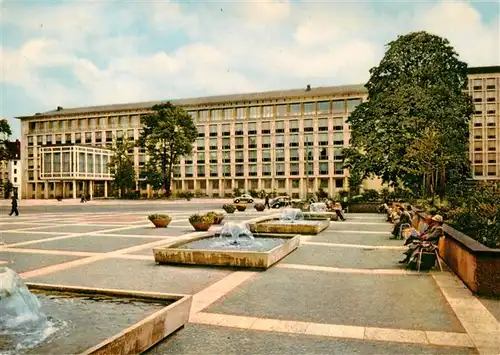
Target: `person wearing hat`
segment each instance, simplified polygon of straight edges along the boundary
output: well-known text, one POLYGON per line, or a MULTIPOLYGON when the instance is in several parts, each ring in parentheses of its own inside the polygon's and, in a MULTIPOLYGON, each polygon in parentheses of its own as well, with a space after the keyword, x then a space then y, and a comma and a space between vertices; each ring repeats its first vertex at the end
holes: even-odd
POLYGON ((408 249, 405 253, 406 257, 404 260, 399 261, 399 263, 407 263, 416 250, 421 247, 423 242, 429 242, 433 244, 437 244, 440 238, 444 235, 443 222, 443 217, 439 215, 434 215, 431 219, 430 225, 428 229, 428 233, 420 236, 420 240, 414 241, 411 243, 408 249))
POLYGON ((444 235, 443 222, 443 217, 439 215, 436 215, 432 217, 431 221, 433 222, 429 230, 428 234, 421 235, 421 239, 424 240, 434 243, 438 242, 440 238, 444 235))

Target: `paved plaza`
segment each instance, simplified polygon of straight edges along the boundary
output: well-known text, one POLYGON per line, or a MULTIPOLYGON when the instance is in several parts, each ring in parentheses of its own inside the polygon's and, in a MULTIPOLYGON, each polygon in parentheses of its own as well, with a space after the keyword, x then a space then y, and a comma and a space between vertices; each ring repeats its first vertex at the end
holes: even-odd
MULTIPOLYGON (((196 235, 188 221, 189 215, 196 212, 221 211, 223 201, 137 202, 106 202, 92 201, 86 204, 67 202, 30 205, 21 201, 21 216, 9 218, 7 205, 1 205, 0 240, 6 243, 0 249, 0 263, 12 267, 27 282, 186 294, 194 295, 190 323, 150 350, 150 354, 456 354, 500 354, 500 300, 475 297, 449 270, 418 273, 405 270, 398 263, 404 250, 401 241, 389 240, 391 225, 385 222, 382 214, 347 214, 347 222, 331 222, 330 227, 319 235, 302 236, 300 248, 266 271, 253 271, 203 267, 155 265, 151 249, 169 241, 196 235), (154 228, 146 217, 151 212, 170 214, 174 218, 167 229, 154 228)), ((246 212, 237 212, 226 217, 226 221, 247 221, 275 211, 255 212, 251 204, 246 212)))

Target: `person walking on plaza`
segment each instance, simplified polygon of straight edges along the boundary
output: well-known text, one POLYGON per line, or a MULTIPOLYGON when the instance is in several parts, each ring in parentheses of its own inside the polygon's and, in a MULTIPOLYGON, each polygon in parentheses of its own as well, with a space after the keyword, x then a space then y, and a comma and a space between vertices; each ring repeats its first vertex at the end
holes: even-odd
POLYGON ((269 200, 269 196, 267 193, 265 196, 265 208, 266 206, 269 210, 270 208, 269 200))
POLYGON ((19 215, 18 206, 18 204, 16 196, 14 195, 12 198, 12 203, 11 201, 12 206, 11 211, 9 215, 11 217, 14 212, 17 217, 19 215))

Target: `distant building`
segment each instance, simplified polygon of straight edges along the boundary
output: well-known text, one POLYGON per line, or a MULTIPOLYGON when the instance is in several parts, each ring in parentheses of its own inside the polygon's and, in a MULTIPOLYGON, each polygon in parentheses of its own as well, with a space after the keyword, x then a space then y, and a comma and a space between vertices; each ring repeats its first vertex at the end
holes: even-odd
MULTIPOLYGON (((301 89, 171 100, 173 104, 183 106, 197 123, 198 135, 193 154, 183 158, 175 168, 172 190, 198 190, 212 196, 225 196, 235 189, 274 191, 296 197, 304 197, 323 188, 330 196, 347 187, 348 170, 343 169, 341 149, 349 144, 350 128, 346 121, 350 113, 368 97, 363 85, 308 87, 301 89)), ((30 198, 76 197, 83 193, 96 197, 108 195, 109 184, 112 179, 108 166, 113 142, 125 139, 137 140, 141 130, 140 118, 151 111, 152 106, 161 102, 145 102, 76 108, 58 107, 53 111, 20 117, 23 153, 23 197, 30 198)), ((500 120, 499 109, 500 67, 469 68, 469 91, 477 107, 471 125, 470 153, 475 179, 500 179, 500 120)), ((147 157, 144 149, 134 148, 130 153, 137 175, 144 169, 147 157)), ((364 188, 376 188, 380 186, 380 180, 367 180, 364 188)), ((150 190, 141 182, 138 187, 144 192, 150 190)))
POLYGON ((12 184, 12 188, 11 195, 12 197, 12 193, 16 194, 20 199, 22 195, 22 170, 21 147, 21 142, 18 140, 15 141, 6 143, 6 146, 8 158, 7 160, 1 162, 0 167, 0 183, 1 197, 5 197, 5 185, 8 181, 12 184))
POLYGON ((474 102, 475 110, 471 124, 469 153, 472 166, 473 178, 479 180, 500 180, 500 74, 500 66, 485 67, 469 68, 469 78, 468 91, 474 102))

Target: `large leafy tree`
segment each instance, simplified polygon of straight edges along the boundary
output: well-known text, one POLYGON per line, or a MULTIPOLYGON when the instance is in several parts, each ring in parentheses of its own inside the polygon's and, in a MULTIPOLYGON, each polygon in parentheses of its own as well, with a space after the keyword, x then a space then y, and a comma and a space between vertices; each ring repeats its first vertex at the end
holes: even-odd
POLYGON ((116 142, 113 148, 113 154, 110 160, 109 166, 113 177, 113 184, 116 189, 118 189, 119 197, 123 198, 129 189, 135 189, 135 173, 133 163, 128 154, 129 150, 134 148, 134 143, 126 139, 120 142, 116 142))
POLYGON ((191 116, 182 108, 168 102, 163 104, 153 106, 152 112, 144 117, 143 122, 143 130, 138 141, 138 145, 145 148, 149 156, 146 178, 150 177, 156 182, 160 176, 163 183, 163 187, 167 196, 171 195, 171 187, 173 168, 174 164, 179 161, 179 158, 192 152, 193 146, 197 136, 197 130, 194 122, 191 116))
MULTIPOLYGON (((464 91, 467 84, 467 64, 459 60, 457 53, 446 39, 424 32, 413 32, 402 36, 388 44, 386 53, 378 66, 370 69, 370 78, 365 86, 368 91, 368 100, 357 107, 348 120, 351 125, 352 132, 351 147, 360 155, 367 174, 379 176, 384 182, 394 185, 412 186, 419 190, 434 193, 437 186, 445 186, 451 180, 461 180, 468 172, 469 161, 468 156, 469 121, 473 110, 471 98, 464 91), (414 149, 419 149, 420 154, 415 153, 414 149), (422 190, 422 184, 427 186, 422 190)), ((356 157, 350 163, 355 163, 356 157)))

